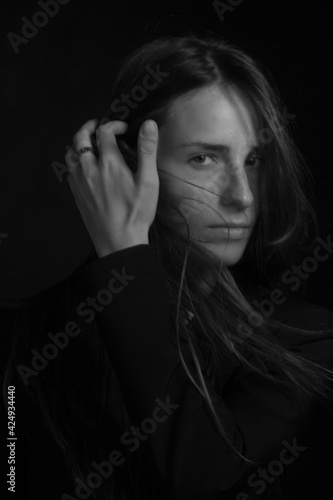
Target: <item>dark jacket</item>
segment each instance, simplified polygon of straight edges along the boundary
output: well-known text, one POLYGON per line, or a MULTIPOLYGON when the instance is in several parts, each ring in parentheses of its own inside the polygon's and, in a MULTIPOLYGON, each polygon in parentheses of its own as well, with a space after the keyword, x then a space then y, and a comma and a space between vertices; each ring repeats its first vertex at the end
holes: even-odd
MULTIPOLYGON (((150 245, 138 245, 95 260, 85 265, 72 275, 71 282, 85 298, 95 298, 96 307, 83 300, 76 310, 82 321, 95 321, 119 383, 128 413, 139 434, 125 436, 121 445, 135 449, 137 445, 144 449, 150 478, 158 493, 152 498, 157 499, 207 500, 224 499, 244 500, 253 499, 287 500, 324 498, 325 488, 331 484, 330 472, 333 464, 330 451, 333 444, 332 430, 333 404, 324 405, 317 399, 295 388, 288 389, 265 380, 263 376, 243 366, 231 355, 226 357, 219 381, 219 394, 207 375, 206 383, 217 396, 216 408, 225 429, 237 448, 257 464, 249 468, 240 460, 235 459, 222 438, 218 435, 206 405, 189 380, 180 361, 171 321, 169 292, 165 283, 164 273, 150 245)), ((11 498, 59 500, 64 493, 78 499, 68 477, 61 451, 44 427, 38 406, 25 395, 21 384, 17 380, 16 395, 19 426, 17 446, 18 463, 17 488, 24 495, 11 498)), ((291 325, 313 329, 332 329, 326 333, 316 334, 309 338, 280 329, 275 335, 283 345, 333 369, 333 313, 325 309, 289 299, 275 308, 273 317, 291 325)), ((121 452, 113 455, 114 467, 122 467, 121 452)), ((74 338, 78 332, 73 324, 68 329, 68 336, 74 338)))

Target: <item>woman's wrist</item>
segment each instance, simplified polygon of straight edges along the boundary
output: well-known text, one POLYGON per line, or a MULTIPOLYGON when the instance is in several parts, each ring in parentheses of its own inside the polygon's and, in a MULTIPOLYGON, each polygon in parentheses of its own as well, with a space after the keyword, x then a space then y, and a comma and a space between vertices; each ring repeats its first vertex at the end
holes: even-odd
POLYGON ((105 242, 98 244, 94 244, 96 252, 99 258, 101 258, 112 253, 134 246, 142 244, 149 244, 148 236, 141 238, 124 238, 120 241, 114 242, 105 242))

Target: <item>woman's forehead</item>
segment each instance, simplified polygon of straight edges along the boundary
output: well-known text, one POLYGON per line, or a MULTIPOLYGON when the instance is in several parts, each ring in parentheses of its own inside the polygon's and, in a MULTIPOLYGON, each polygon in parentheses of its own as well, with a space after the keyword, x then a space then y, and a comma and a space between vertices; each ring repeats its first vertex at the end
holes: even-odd
POLYGON ((255 142, 259 126, 258 114, 249 98, 235 88, 222 89, 217 86, 203 88, 180 97, 175 100, 170 109, 168 119, 160 129, 161 138, 173 142, 210 142, 218 144, 223 140, 232 144, 236 142, 255 142))

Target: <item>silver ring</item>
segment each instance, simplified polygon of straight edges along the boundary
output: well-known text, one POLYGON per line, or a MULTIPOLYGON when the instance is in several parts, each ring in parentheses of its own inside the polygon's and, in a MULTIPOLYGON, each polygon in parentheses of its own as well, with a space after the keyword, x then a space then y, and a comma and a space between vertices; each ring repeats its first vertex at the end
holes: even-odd
POLYGON ((87 146, 85 147, 81 147, 77 152, 77 153, 79 156, 83 154, 89 152, 93 152, 91 153, 95 154, 95 150, 94 147, 87 146))

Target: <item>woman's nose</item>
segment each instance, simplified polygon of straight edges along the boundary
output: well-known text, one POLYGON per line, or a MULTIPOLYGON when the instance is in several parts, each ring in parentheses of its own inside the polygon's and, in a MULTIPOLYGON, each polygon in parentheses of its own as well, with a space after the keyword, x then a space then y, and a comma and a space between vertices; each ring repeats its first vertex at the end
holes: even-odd
POLYGON ((244 209, 253 204, 254 198, 247 175, 243 166, 241 167, 233 167, 223 174, 224 177, 220 194, 222 204, 226 206, 234 205, 238 209, 244 209))

